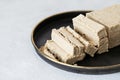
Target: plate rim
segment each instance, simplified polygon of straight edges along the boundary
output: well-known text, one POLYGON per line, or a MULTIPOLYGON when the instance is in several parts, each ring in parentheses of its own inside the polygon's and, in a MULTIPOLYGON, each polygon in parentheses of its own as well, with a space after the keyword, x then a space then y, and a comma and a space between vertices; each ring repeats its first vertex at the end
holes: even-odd
POLYGON ((73 68, 82 69, 95 70, 101 70, 112 69, 120 67, 120 62, 119 64, 104 66, 97 66, 93 67, 89 66, 79 66, 67 64, 53 59, 51 58, 47 55, 43 53, 42 54, 42 50, 41 52, 35 43, 34 39, 34 35, 35 31, 38 26, 39 25, 46 20, 50 18, 64 14, 78 12, 88 12, 93 10, 74 10, 72 11, 67 11, 54 14, 43 19, 36 24, 33 29, 31 35, 31 40, 32 44, 39 54, 43 56, 45 58, 51 61, 60 65, 69 67, 73 68))

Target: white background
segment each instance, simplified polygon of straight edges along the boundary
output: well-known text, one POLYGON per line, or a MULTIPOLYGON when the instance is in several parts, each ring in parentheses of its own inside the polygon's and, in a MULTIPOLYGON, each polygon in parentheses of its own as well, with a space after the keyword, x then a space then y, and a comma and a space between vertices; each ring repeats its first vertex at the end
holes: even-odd
POLYGON ((62 70, 52 66, 47 63, 37 55, 31 43, 31 41, 30 39, 32 30, 34 27, 38 22, 46 17, 47 17, 56 13, 67 11, 76 10, 92 10, 99 9, 118 3, 120 3, 120 0, 0 0, 0 80, 120 80, 120 72, 111 74, 99 75, 90 75, 80 74, 64 71, 62 70))

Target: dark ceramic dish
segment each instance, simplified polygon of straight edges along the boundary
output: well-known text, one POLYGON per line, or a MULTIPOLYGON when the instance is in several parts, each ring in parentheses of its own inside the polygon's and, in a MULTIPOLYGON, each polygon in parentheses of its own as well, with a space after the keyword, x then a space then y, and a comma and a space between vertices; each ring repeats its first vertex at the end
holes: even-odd
POLYGON ((82 61, 77 62, 77 64, 78 66, 66 64, 66 63, 59 62, 55 60, 51 59, 51 58, 40 51, 39 50, 40 47, 45 44, 46 40, 50 39, 51 31, 51 29, 56 28, 60 28, 58 27, 70 25, 72 27, 73 27, 72 22, 72 18, 80 14, 84 14, 84 16, 87 12, 91 12, 89 11, 73 11, 71 12, 66 12, 57 14, 49 17, 40 22, 34 29, 32 33, 31 40, 32 38, 32 43, 36 50, 39 56, 41 56, 44 60, 53 65, 61 69, 69 71, 78 73, 95 74, 104 74, 108 73, 119 72, 120 70, 120 46, 114 48, 109 50, 109 52, 99 55, 95 55, 94 59, 93 57, 92 59, 91 57, 87 55, 85 59, 82 61))

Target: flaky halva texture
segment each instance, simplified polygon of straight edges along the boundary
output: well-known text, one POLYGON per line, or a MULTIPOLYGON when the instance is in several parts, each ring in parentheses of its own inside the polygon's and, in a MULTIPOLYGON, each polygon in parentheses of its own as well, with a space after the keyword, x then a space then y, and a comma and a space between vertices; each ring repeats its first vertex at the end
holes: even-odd
POLYGON ((108 34, 109 42, 109 48, 112 48, 117 46, 120 45, 120 4, 116 4, 118 5, 114 5, 103 9, 94 11, 86 14, 88 18, 89 18, 105 26, 106 29, 108 34))
MULTIPOLYGON (((50 55, 51 58, 53 58, 53 59, 58 59, 60 61, 64 62, 64 63, 73 64, 76 62, 84 59, 85 56, 85 54, 81 53, 81 54, 72 55, 68 53, 63 49, 57 45, 53 40, 47 40, 46 44, 45 44, 45 46, 44 46, 45 48, 43 50, 45 54, 52 54, 50 55), (54 57, 52 56, 51 55, 54 55, 54 57), (46 52, 46 50, 48 51, 46 52)), ((48 55, 48 56, 50 56, 48 55)))
POLYGON ((73 27, 74 28, 73 30, 70 26, 64 27, 65 26, 58 28, 60 29, 52 29, 51 36, 51 40, 47 40, 44 46, 43 46, 39 49, 47 56, 55 60, 57 60, 65 63, 72 64, 77 63, 75 62, 80 61, 84 59, 86 55, 87 54, 88 54, 92 57, 94 57, 95 53, 99 54, 103 53, 108 52, 108 49, 115 47, 119 45, 120 45, 120 4, 118 4, 101 10, 97 10, 86 14, 86 16, 85 16, 81 14, 77 16, 72 19, 73 27))
POLYGON ((78 17, 73 18, 73 23, 75 31, 79 32, 80 34, 84 34, 85 37, 94 44, 94 47, 95 45, 97 49, 98 47, 98 53, 100 54, 108 51, 108 39, 106 30, 104 26, 88 18, 81 14, 77 16, 78 17))
POLYGON ((88 54, 93 57, 94 57, 94 55, 98 49, 92 44, 93 43, 88 40, 84 38, 85 37, 79 34, 75 31, 69 26, 67 26, 66 29, 75 37, 84 45, 84 52, 88 54))

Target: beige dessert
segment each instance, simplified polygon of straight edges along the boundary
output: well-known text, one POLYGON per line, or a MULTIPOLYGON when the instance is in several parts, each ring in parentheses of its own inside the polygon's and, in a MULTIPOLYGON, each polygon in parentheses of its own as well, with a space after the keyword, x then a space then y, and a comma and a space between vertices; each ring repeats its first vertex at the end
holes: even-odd
POLYGON ((92 57, 94 57, 95 53, 97 53, 99 54, 107 52, 109 48, 112 48, 117 46, 120 45, 120 5, 118 4, 104 9, 95 11, 88 13, 87 12, 87 17, 81 14, 76 17, 72 19, 73 23, 73 25, 74 29, 73 29, 69 26, 65 27, 61 27, 58 29, 52 29, 51 38, 51 40, 47 40, 44 46, 40 48, 41 51, 48 56, 53 59, 56 60, 66 63, 70 64, 74 64, 75 62, 83 60, 85 58, 86 54, 88 54, 92 57))
POLYGON ((84 51, 84 45, 78 40, 69 32, 63 27, 61 27, 61 28, 57 30, 55 29, 52 30, 51 39, 58 45, 62 48, 68 53, 72 55, 80 54, 84 52, 83 49, 84 51))
MULTIPOLYGON (((85 54, 80 54, 72 55, 66 52, 65 51, 65 50, 58 46, 55 42, 51 40, 47 40, 46 44, 45 42, 45 47, 47 48, 43 49, 44 53, 49 54, 51 54, 55 56, 58 60, 64 62, 64 63, 73 64, 77 61, 83 60, 85 56, 85 54), (47 49, 47 52, 44 50, 47 49), (48 52, 49 52, 50 53, 48 53, 48 52)), ((53 56, 52 55, 52 57, 53 57, 53 56)))
POLYGON ((55 56, 50 52, 46 46, 42 46, 40 49, 40 51, 41 51, 46 55, 51 58, 55 60, 57 60, 55 56))
POLYGON ((73 21, 74 29, 81 34, 85 36, 85 38, 92 42, 97 49, 98 47, 98 53, 100 54, 108 51, 108 41, 107 34, 106 30, 104 26, 88 18, 81 14, 77 16, 78 17, 73 18, 73 21))
POLYGON ((112 48, 117 46, 120 45, 120 4, 116 4, 118 5, 114 5, 110 7, 100 10, 92 11, 94 12, 87 13, 87 17, 105 26, 106 29, 108 34, 109 42, 109 48, 112 48))
POLYGON ((70 27, 68 26, 65 28, 75 37, 85 46, 84 52, 88 54, 92 57, 94 57, 95 52, 96 54, 97 49, 91 42, 86 39, 81 35, 79 34, 70 27))

